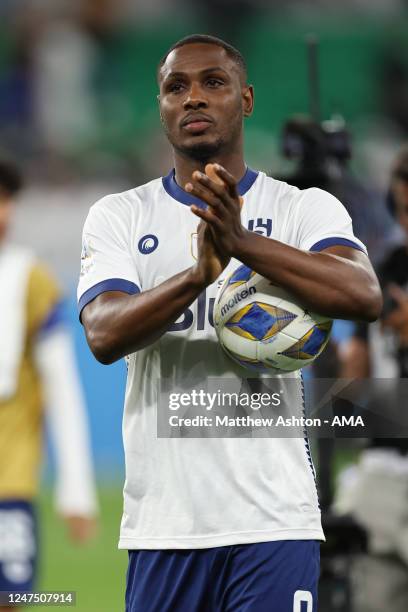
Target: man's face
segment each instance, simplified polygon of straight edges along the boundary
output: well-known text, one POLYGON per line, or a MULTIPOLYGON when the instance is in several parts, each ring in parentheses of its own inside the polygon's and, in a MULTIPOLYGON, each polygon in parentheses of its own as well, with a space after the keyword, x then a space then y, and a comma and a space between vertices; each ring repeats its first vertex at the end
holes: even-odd
POLYGON ((396 219, 403 229, 408 237, 408 182, 402 179, 398 179, 393 183, 392 189, 396 207, 396 219))
POLYGON ((0 190, 0 243, 3 241, 6 235, 11 219, 13 204, 12 206, 12 201, 10 197, 2 194, 0 190))
POLYGON ((182 154, 193 159, 205 160, 223 151, 233 151, 241 137, 243 117, 251 114, 253 102, 252 89, 243 83, 239 68, 222 47, 209 44, 196 43, 186 45, 176 49, 170 53, 161 69, 159 78, 160 88, 159 102, 162 121, 167 137, 174 148, 182 154))

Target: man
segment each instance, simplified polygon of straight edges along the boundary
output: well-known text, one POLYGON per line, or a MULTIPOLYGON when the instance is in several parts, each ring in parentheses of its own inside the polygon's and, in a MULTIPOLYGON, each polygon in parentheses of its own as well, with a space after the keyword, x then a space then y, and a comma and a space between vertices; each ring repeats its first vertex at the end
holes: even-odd
POLYGON ((389 192, 387 200, 389 210, 405 236, 405 243, 399 244, 380 259, 378 266, 378 274, 384 294, 384 306, 381 321, 373 326, 357 325, 353 337, 342 347, 342 377, 370 377, 379 378, 408 377, 408 216, 408 145, 404 145, 398 154, 392 166, 389 192))
MULTIPOLYGON (((43 440, 44 417, 47 416, 56 456, 58 478, 56 492, 56 505, 58 513, 64 518, 72 538, 79 542, 86 542, 94 531, 97 506, 89 451, 83 402, 69 337, 65 328, 60 290, 47 268, 29 250, 5 242, 15 205, 16 197, 21 187, 21 178, 14 166, 4 161, 0 161, 0 452, 0 592, 33 591, 38 557, 38 531, 35 504, 37 492, 43 440)), ((6 595, 0 603, 0 611, 7 610, 9 601, 6 595)))
POLYGON ((126 465, 125 503, 119 547, 130 551, 126 599, 126 611, 240 610, 286 612, 316 611, 319 549, 316 540, 323 539, 313 469, 305 439, 157 439, 158 381, 217 377, 242 378, 248 374, 223 354, 211 323, 211 309, 219 282, 241 262, 295 294, 306 305, 327 315, 372 320, 377 317, 381 306, 379 287, 362 245, 353 235, 349 216, 334 198, 315 188, 304 193, 246 167, 243 155, 243 118, 252 115, 253 87, 247 84, 245 63, 239 51, 219 39, 197 34, 177 42, 161 60, 158 73, 160 117, 174 153, 175 169, 167 176, 130 191, 102 199, 91 209, 84 228, 83 267, 78 293, 81 316, 92 352, 104 364, 129 355, 124 430, 126 465), (208 170, 214 181, 202 172, 211 161, 208 170), (248 225, 265 234, 247 231, 248 225))
POLYGON ((385 330, 389 330, 394 335, 396 351, 396 360, 398 364, 398 376, 403 377, 408 377, 408 145, 404 145, 394 162, 391 174, 391 181, 388 201, 390 210, 401 229, 405 238, 404 243, 393 250, 384 260, 379 268, 379 278, 384 288, 385 296, 385 304, 383 325, 385 330))
MULTIPOLYGON (((358 465, 352 468, 353 479, 341 478, 344 486, 338 488, 338 504, 346 512, 351 513, 366 530, 368 535, 368 554, 357 558, 353 568, 353 588, 356 612, 377 612, 386 609, 392 612, 402 612, 408 608, 408 567, 407 499, 408 441, 405 437, 389 438, 369 439, 369 448, 361 453, 358 465)), ((392 166, 388 203, 390 211, 405 235, 405 243, 394 247, 378 265, 378 274, 384 294, 384 307, 381 320, 374 325, 359 324, 352 337, 342 347, 342 378, 406 378, 408 374, 408 146, 404 145, 398 154, 392 166)), ((380 400, 385 407, 388 399, 392 411, 395 400, 388 385, 388 393, 380 400)), ((403 391, 404 385, 398 387, 403 391)))

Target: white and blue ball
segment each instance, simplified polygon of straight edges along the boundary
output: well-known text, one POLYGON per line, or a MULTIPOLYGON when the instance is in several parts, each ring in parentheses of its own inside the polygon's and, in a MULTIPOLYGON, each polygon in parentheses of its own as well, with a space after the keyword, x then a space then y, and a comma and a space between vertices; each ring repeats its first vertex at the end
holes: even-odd
POLYGON ((308 311, 303 307, 286 291, 274 285, 269 281, 246 266, 242 265, 227 278, 220 289, 215 302, 214 311, 214 323, 218 338, 223 348, 229 356, 241 365, 250 369, 272 373, 282 373, 297 370, 312 363, 323 351, 329 339, 332 325, 332 319, 308 311))

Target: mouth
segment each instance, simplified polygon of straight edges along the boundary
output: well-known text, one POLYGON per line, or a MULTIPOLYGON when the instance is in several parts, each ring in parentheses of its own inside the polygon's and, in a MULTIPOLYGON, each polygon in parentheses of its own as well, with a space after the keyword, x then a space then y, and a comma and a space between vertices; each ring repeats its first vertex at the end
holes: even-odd
POLYGON ((182 129, 195 134, 202 132, 209 128, 213 122, 210 118, 204 115, 200 115, 192 115, 184 120, 181 124, 182 129))

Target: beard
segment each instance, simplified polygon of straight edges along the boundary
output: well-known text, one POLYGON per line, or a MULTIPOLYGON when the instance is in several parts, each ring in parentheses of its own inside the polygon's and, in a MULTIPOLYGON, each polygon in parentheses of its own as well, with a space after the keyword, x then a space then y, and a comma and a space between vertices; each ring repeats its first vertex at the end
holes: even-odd
POLYGON ((225 150, 225 144, 221 138, 213 142, 202 142, 192 143, 188 145, 184 145, 170 141, 174 149, 182 156, 202 163, 209 161, 220 154, 221 152, 225 150))
POLYGON ((182 156, 187 159, 193 160, 202 163, 207 163, 222 154, 228 153, 235 150, 237 143, 240 139, 242 128, 242 114, 240 113, 234 126, 229 134, 219 135, 211 141, 202 140, 198 134, 196 138, 197 142, 194 142, 194 137, 190 138, 189 143, 185 144, 172 134, 163 118, 162 123, 166 137, 173 148, 182 156))

